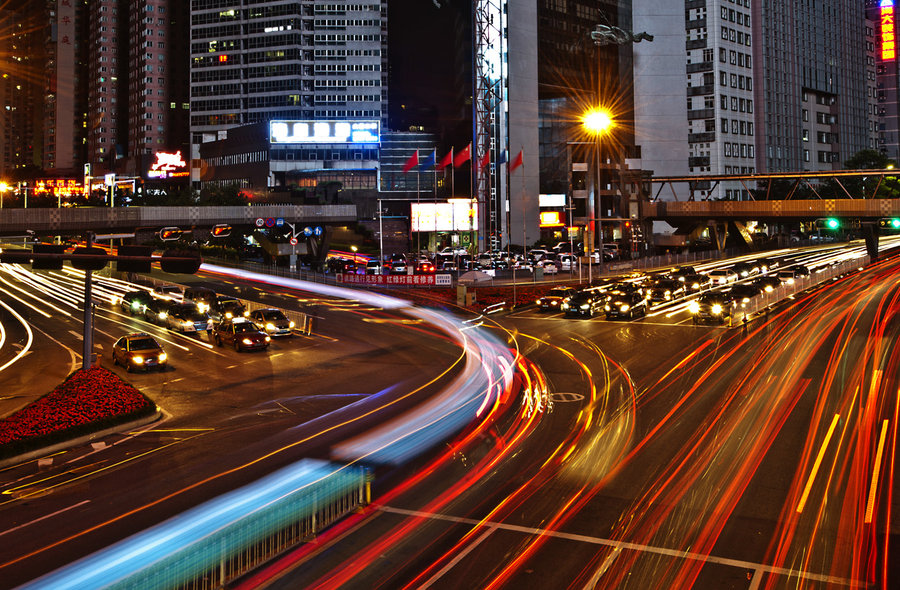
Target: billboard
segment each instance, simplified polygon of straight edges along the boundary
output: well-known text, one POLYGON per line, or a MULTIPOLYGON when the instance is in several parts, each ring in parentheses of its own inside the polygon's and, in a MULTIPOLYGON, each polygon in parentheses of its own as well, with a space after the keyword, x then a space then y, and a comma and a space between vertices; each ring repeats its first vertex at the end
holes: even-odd
POLYGON ((478 230, 478 204, 465 199, 454 199, 453 202, 425 203, 411 203, 411 227, 413 232, 444 231, 471 231, 478 230))
POLYGON ((380 140, 380 122, 376 120, 271 120, 269 130, 269 138, 270 144, 378 144, 380 140))
POLYGON ((881 43, 881 57, 882 61, 894 60, 896 56, 895 35, 894 8, 893 0, 881 0, 880 5, 880 21, 881 43))

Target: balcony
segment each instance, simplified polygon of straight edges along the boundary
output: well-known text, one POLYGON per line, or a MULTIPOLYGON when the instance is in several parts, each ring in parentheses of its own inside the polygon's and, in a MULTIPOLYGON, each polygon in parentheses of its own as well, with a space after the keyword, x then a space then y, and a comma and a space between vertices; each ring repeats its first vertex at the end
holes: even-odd
POLYGON ((715 109, 698 109, 696 110, 688 110, 688 120, 707 119, 714 118, 715 114, 715 109))
POLYGON ((690 143, 704 143, 711 142, 715 141, 715 132, 708 132, 704 133, 690 133, 688 139, 690 143))
POLYGON ((709 84, 696 87, 691 87, 687 88, 687 96, 711 95, 715 93, 715 84, 709 84))
POLYGON ((714 67, 713 62, 709 61, 710 62, 704 62, 693 64, 686 64, 686 71, 688 74, 695 73, 704 72, 708 72, 713 71, 714 67))
POLYGON ((704 37, 703 39, 689 40, 686 41, 686 50, 699 49, 705 49, 707 46, 707 41, 704 37))

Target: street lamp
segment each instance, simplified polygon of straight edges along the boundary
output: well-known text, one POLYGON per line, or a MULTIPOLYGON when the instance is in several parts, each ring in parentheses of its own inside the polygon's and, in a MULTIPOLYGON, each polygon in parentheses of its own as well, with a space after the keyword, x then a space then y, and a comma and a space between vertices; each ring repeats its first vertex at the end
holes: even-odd
POLYGON ((5 182, 0 182, 0 209, 4 208, 3 207, 3 194, 11 189, 10 185, 5 182))
MULTIPOLYGON (((600 276, 604 271, 604 250, 602 226, 602 200, 600 196, 600 184, 601 179, 600 168, 601 139, 614 125, 612 117, 608 110, 598 107, 587 111, 582 117, 582 124, 585 131, 595 139, 595 157, 596 179, 594 199, 594 206, 597 216, 597 233, 599 237, 599 254, 600 276)), ((588 252, 589 269, 588 282, 592 281, 592 270, 591 266, 592 252, 588 252)), ((588 247, 592 247, 592 243, 588 247)))

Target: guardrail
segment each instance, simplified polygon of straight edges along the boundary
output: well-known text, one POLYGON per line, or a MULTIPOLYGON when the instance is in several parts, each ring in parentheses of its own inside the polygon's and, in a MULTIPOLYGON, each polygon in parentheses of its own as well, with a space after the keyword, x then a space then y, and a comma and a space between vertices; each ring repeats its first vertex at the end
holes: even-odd
POLYGON ((365 468, 304 459, 246 486, 218 497, 20 587, 26 589, 53 588, 57 590, 92 588, 115 590, 193 589, 218 588, 244 574, 284 550, 308 539, 322 529, 369 501, 369 479, 365 468))

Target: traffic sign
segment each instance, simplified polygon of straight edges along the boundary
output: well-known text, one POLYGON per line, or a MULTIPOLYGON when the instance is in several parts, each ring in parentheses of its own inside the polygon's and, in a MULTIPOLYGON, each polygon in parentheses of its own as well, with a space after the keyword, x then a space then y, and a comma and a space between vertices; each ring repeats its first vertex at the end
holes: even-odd
POLYGON ((276 222, 275 218, 266 218, 265 221, 265 226, 270 228, 275 226, 275 222, 276 222))
POLYGON ((265 224, 265 220, 262 218, 257 218, 255 221, 256 226, 259 227, 263 227, 265 224))
POLYGON ((280 218, 280 217, 275 219, 275 226, 277 227, 281 227, 283 226, 285 222, 284 218, 280 218))
POLYGON ((321 236, 323 232, 323 228, 320 226, 315 226, 317 227, 313 228, 313 232, 315 236, 321 236))
POLYGON ((295 237, 291 237, 290 239, 290 243, 293 247, 294 246, 298 244, 298 239, 295 237))
POLYGON ((303 228, 303 234, 308 237, 312 235, 313 235, 313 230, 311 227, 307 226, 303 228))

